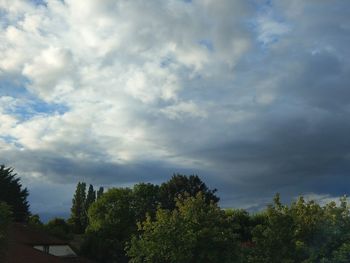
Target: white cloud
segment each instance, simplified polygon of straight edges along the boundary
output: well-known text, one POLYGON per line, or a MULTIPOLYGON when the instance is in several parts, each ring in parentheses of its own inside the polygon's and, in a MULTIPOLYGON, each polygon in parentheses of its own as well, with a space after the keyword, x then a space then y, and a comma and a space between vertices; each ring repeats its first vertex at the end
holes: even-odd
MULTIPOLYGON (((190 4, 178 1, 129 2, 125 1, 67 1, 49 0, 46 6, 29 5, 21 1, 0 4, 10 23, 3 28, 0 67, 2 74, 13 74, 15 78, 27 80, 24 85, 30 94, 39 98, 45 103, 59 103, 68 106, 67 111, 63 114, 55 112, 30 113, 34 116, 19 121, 12 114, 2 115, 2 128, 18 143, 10 150, 33 151, 47 151, 61 157, 82 160, 102 158, 111 162, 120 164, 139 163, 150 160, 160 160, 170 165, 180 167, 193 165, 197 160, 178 156, 177 149, 172 146, 172 134, 161 133, 163 120, 171 121, 207 118, 208 113, 204 107, 198 105, 185 95, 190 91, 186 82, 195 80, 197 74, 209 78, 224 67, 231 68, 247 50, 249 43, 249 37, 237 28, 245 5, 240 2, 222 1, 223 6, 227 4, 237 16, 231 25, 222 27, 227 19, 231 19, 233 13, 221 8, 217 9, 213 2, 195 2, 190 4), (198 43, 204 39, 212 40, 214 47, 213 52, 198 43), (196 15, 207 11, 211 18, 196 15)), ((39 175, 33 171, 33 177, 39 175)))
MULTIPOLYGON (((27 163, 39 163, 24 177, 37 176, 51 169, 39 169, 39 164, 53 165, 53 156, 70 164, 95 162, 138 167, 150 163, 170 169, 184 168, 219 174, 218 181, 226 178, 223 187, 254 177, 254 184, 272 180, 271 174, 300 174, 294 170, 312 169, 301 161, 306 156, 316 155, 308 145, 314 137, 320 141, 316 144, 324 147, 331 157, 340 160, 342 154, 326 144, 330 135, 342 132, 325 129, 348 121, 343 116, 349 110, 341 107, 346 104, 349 65, 348 20, 344 1, 273 1, 267 6, 268 12, 262 11, 249 0, 195 0, 190 2, 173 0, 131 1, 97 0, 75 1, 48 0, 45 5, 37 5, 26 0, 0 1, 1 16, 0 37, 0 115, 0 152, 16 158, 28 158, 27 163), (320 127, 329 133, 315 134, 305 142, 297 136, 308 136, 302 133, 318 131, 320 127), (315 114, 320 107, 327 114, 315 114), (256 21, 256 28, 251 28, 251 21, 256 21), (281 153, 289 149, 293 154, 281 153), (45 162, 46 155, 52 158, 45 162), (262 43, 269 49, 261 48, 262 43)), ((60 176, 58 172, 42 177, 51 179, 60 176)), ((16 160, 20 168, 22 160, 16 160)))
POLYGON ((25 64, 23 71, 23 75, 32 81, 30 89, 35 92, 41 97, 47 100, 52 100, 64 94, 73 90, 72 84, 70 84, 69 75, 76 71, 73 64, 72 54, 68 50, 60 49, 62 48, 49 47, 48 49, 44 49, 41 53, 30 62, 25 64))
POLYGON ((277 41, 291 30, 290 26, 288 25, 284 22, 280 22, 273 18, 271 14, 266 14, 268 15, 264 15, 260 16, 257 20, 258 36, 258 41, 259 41, 265 45, 267 45, 277 41))
POLYGON ((154 102, 159 99, 166 100, 176 100, 178 91, 180 87, 178 83, 177 76, 175 75, 166 68, 162 68, 153 64, 147 64, 140 68, 132 69, 128 72, 124 78, 126 83, 125 87, 125 91, 133 97, 145 103, 150 103, 154 102))

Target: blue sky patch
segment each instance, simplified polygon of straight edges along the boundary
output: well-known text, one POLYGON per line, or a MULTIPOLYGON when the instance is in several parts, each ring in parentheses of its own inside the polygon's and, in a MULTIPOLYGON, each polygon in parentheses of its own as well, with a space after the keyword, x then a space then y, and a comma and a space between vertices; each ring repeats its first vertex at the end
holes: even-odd
POLYGON ((16 103, 8 107, 7 108, 5 104, 5 112, 9 114, 14 115, 23 120, 28 120, 36 115, 43 114, 59 114, 61 115, 68 111, 68 107, 62 104, 54 103, 47 103, 28 91, 25 87, 29 82, 24 78, 15 78, 13 79, 4 79, 0 81, 0 97, 10 97, 16 99, 16 103))
POLYGON ((24 101, 24 103, 11 108, 11 109, 7 110, 7 113, 14 115, 23 120, 27 120, 32 118, 35 116, 43 114, 46 115, 58 114, 61 115, 68 111, 68 107, 64 105, 60 104, 51 103, 47 103, 43 101, 37 99, 37 100, 24 101))
POLYGON ((161 67, 164 68, 168 67, 168 66, 174 62, 172 58, 169 56, 167 56, 163 58, 160 64, 161 67))
POLYGON ((40 5, 47 6, 47 1, 43 0, 30 0, 30 2, 31 2, 38 6, 40 5))
POLYGON ((4 135, 0 135, 0 139, 4 141, 5 143, 14 145, 18 148, 21 148, 22 146, 15 137, 7 135, 3 136, 4 135))
POLYGON ((203 39, 199 41, 199 45, 204 46, 206 48, 211 52, 215 51, 214 50, 214 46, 212 41, 208 39, 203 39))

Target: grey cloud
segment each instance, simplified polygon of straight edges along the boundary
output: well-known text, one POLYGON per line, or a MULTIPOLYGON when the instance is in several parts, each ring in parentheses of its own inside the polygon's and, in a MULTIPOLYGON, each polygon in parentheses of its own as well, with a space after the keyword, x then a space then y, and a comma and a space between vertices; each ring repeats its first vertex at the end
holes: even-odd
POLYGON ((230 178, 232 182, 230 186, 241 185, 247 194, 261 195, 265 192, 264 196, 279 191, 287 192, 294 195, 312 191, 327 192, 340 195, 348 192, 339 182, 349 182, 350 165, 349 158, 350 141, 347 135, 350 131, 350 123, 344 123, 345 115, 336 116, 328 114, 315 124, 302 118, 293 120, 289 118, 284 120, 273 121, 269 120, 262 120, 259 124, 261 132, 255 133, 255 137, 230 142, 230 138, 224 145, 218 145, 199 149, 194 155, 203 157, 213 162, 225 172, 226 178, 230 178))
MULTIPOLYGON (((289 198, 298 194, 309 193, 340 195, 347 191, 345 186, 349 181, 350 163, 349 83, 350 69, 348 1, 299 1, 271 1, 271 6, 253 6, 250 1, 194 1, 190 3, 157 1, 137 2, 122 1, 94 2, 97 8, 88 9, 94 22, 107 23, 95 32, 91 23, 83 29, 94 36, 98 47, 82 42, 78 49, 71 48, 72 55, 81 68, 80 75, 86 69, 86 76, 79 76, 74 89, 82 92, 69 94, 62 99, 70 106, 69 112, 80 111, 64 122, 57 121, 49 133, 56 135, 55 130, 58 126, 62 135, 46 141, 47 150, 0 150, 7 163, 11 164, 30 177, 36 173, 42 174, 45 181, 71 185, 82 179, 99 184, 128 184, 140 181, 162 182, 174 172, 196 173, 203 177, 210 187, 218 188, 224 206, 259 207, 267 202, 275 192, 280 192, 289 198), (155 99, 145 103, 122 92, 131 72, 137 71, 149 74, 148 88, 161 87, 164 83, 153 77, 159 69, 175 76, 179 86, 175 96, 168 100, 155 99), (268 17, 282 23, 289 29, 264 45, 259 42, 259 31, 248 26, 250 21, 259 22, 258 17, 265 14, 263 8, 268 9, 268 17), (172 119, 161 112, 183 102, 190 102, 205 113, 198 117, 184 113, 172 119), (129 161, 117 159, 122 150, 132 154, 129 161), (211 42, 212 51, 199 44, 203 40, 211 42), (79 128, 76 121, 92 115, 79 128), (129 130, 137 132, 134 139, 126 136, 129 130), (72 133, 79 139, 62 141, 72 133), (59 127, 61 123, 69 123, 70 127, 59 127), (79 101, 90 101, 85 104, 79 101)), ((75 1, 67 1, 66 7, 79 11, 75 1)))
POLYGON ((15 167, 19 174, 29 175, 23 179, 27 181, 42 179, 49 182, 63 184, 74 184, 79 181, 85 181, 98 184, 112 185, 125 184, 131 184, 144 181, 155 182, 161 182, 170 177, 173 173, 180 172, 188 174, 194 171, 190 169, 172 165, 163 161, 144 161, 137 163, 114 163, 106 161, 89 159, 81 159, 69 158, 57 155, 53 152, 43 151, 27 151, 23 152, 14 150, 3 152, 3 156, 7 156, 3 159, 6 164, 15 167), (31 172, 37 174, 34 178, 30 176, 31 172))

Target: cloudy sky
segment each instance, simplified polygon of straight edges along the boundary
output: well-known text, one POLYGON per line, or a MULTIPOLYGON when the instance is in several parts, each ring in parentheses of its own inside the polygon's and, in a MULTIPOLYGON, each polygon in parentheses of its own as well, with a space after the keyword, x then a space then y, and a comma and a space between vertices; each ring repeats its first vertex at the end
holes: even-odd
POLYGON ((0 0, 0 163, 13 167, 30 191, 32 212, 68 212, 76 183, 81 180, 99 186, 127 186, 142 181, 157 183, 165 181, 175 172, 200 175, 211 188, 217 188, 223 207, 235 207, 254 208, 270 201, 274 193, 280 192, 287 200, 301 194, 320 199, 333 198, 350 192, 350 1, 346 0, 130 0, 0 0))

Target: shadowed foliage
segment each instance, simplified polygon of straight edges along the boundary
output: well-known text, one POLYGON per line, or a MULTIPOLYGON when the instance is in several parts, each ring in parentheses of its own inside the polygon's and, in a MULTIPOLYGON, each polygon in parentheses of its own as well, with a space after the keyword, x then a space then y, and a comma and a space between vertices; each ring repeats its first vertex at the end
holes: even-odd
POLYGON ((4 202, 9 205, 12 211, 13 215, 13 219, 17 222, 27 222, 30 215, 29 209, 29 205, 27 199, 28 195, 28 191, 25 187, 23 190, 20 182, 20 178, 16 177, 17 173, 13 173, 14 169, 9 167, 7 169, 4 165, 0 165, 0 201, 4 202))
POLYGON ((203 195, 204 199, 208 204, 212 201, 216 204, 220 199, 215 195, 216 189, 211 190, 207 186, 197 175, 191 175, 189 176, 178 174, 175 175, 173 175, 171 179, 160 186, 160 200, 162 208, 172 210, 176 207, 176 203, 175 199, 179 197, 184 195, 193 197, 197 195, 200 191, 203 195))
POLYGON ((134 235, 131 241, 131 245, 128 249, 128 253, 133 263, 151 262, 158 263, 195 263, 205 262, 212 263, 239 262, 239 243, 235 236, 231 234, 230 226, 223 211, 217 205, 212 202, 208 204, 203 194, 199 192, 195 197, 186 197, 176 200, 176 209, 172 211, 161 209, 157 209, 155 221, 148 217, 143 223, 139 223, 139 235, 134 235))
POLYGON ((109 190, 105 193, 95 202, 91 206, 88 213, 89 219, 89 224, 86 233, 85 241, 82 247, 82 253, 87 256, 101 263, 108 262, 129 262, 124 252, 124 248, 126 243, 136 228, 135 212, 132 207, 133 199, 132 190, 127 188, 114 188, 109 190))

